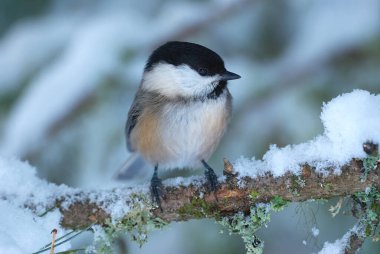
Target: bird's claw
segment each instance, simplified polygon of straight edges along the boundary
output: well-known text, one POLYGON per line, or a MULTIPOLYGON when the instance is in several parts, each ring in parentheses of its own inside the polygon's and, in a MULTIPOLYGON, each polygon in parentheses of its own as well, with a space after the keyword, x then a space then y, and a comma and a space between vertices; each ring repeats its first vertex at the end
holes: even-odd
POLYGON ((219 184, 218 181, 217 176, 213 170, 211 169, 207 169, 205 172, 205 177, 206 175, 207 182, 206 186, 209 192, 213 192, 215 196, 216 200, 217 198, 216 193, 219 188, 219 184))
POLYGON ((163 187, 162 182, 160 178, 158 178, 156 174, 154 174, 151 180, 151 188, 150 186, 151 193, 152 203, 156 203, 162 212, 163 210, 161 204, 161 199, 163 196, 163 187))

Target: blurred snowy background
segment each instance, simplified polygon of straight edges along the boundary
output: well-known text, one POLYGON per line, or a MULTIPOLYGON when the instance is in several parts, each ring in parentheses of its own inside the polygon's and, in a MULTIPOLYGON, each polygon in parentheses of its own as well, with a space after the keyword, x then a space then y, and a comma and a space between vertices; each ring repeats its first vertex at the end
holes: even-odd
MULTIPOLYGON (((310 0, 268 1, 240 0, 186 1, 182 0, 142 1, 35 0, 31 1, 13 0, 0 0, 0 154, 15 156, 27 160, 39 169, 39 176, 52 182, 85 188, 106 188, 129 184, 115 181, 113 174, 128 156, 125 146, 124 127, 129 107, 140 80, 145 61, 154 48, 167 40, 184 40, 202 44, 216 51, 224 58, 227 68, 241 75, 242 79, 233 82, 230 87, 234 100, 234 112, 230 128, 210 163, 221 173, 223 156, 233 161, 240 156, 260 158, 272 143, 281 146, 307 141, 323 131, 319 117, 321 104, 342 93, 358 88, 380 94, 380 0, 310 0)), ((265 253, 311 253, 320 249, 325 241, 340 238, 355 222, 349 215, 332 218, 327 209, 337 201, 333 200, 325 204, 293 204, 282 212, 274 215, 268 227, 257 234, 265 241, 265 253), (319 228, 320 235, 312 233, 312 227, 319 228)), ((186 254, 205 253, 244 253, 244 247, 239 237, 219 233, 221 228, 210 219, 172 224, 163 230, 152 234, 150 241, 140 249, 137 245, 121 239, 116 253, 182 253, 186 254)), ((379 253, 380 244, 366 242, 361 253, 379 253)), ((75 247, 85 246, 92 239, 90 234, 75 240, 75 247)), ((152 172, 143 172, 138 181, 147 181, 152 172)), ((183 171, 178 174, 192 175, 193 171, 183 171)), ((170 177, 177 173, 164 175, 170 177)))

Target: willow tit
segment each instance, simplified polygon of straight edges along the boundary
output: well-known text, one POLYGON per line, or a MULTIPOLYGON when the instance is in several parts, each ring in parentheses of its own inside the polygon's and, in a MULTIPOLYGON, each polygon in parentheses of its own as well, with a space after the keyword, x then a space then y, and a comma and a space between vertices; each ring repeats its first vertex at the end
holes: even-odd
POLYGON ((165 44, 157 48, 150 56, 145 67, 141 83, 129 111, 125 131, 128 150, 134 154, 125 167, 141 167, 141 160, 148 162, 155 169, 151 182, 151 189, 152 199, 161 209, 162 184, 157 175, 158 168, 163 169, 191 167, 198 167, 202 165, 206 168, 205 173, 210 191, 216 191, 218 184, 216 174, 206 162, 215 150, 226 128, 231 112, 232 97, 227 87, 227 81, 241 78, 237 74, 227 71, 221 57, 213 51, 203 46, 194 43, 173 41, 165 44))

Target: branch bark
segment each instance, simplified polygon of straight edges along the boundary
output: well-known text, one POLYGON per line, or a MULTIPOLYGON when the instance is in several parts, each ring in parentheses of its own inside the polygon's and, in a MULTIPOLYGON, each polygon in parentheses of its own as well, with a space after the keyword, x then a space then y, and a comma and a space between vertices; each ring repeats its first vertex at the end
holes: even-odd
POLYGON ((364 242, 364 238, 359 236, 358 234, 353 232, 350 236, 346 247, 344 251, 344 254, 353 254, 357 253, 357 252, 361 247, 364 242))
MULTIPOLYGON (((351 195, 359 191, 363 191, 369 186, 379 186, 380 182, 378 175, 380 174, 380 167, 369 173, 365 181, 361 180, 363 165, 362 160, 353 160, 348 164, 342 167, 340 175, 335 175, 332 171, 326 176, 317 173, 308 165, 303 166, 302 172, 299 176, 289 173, 279 177, 274 177, 269 174, 255 178, 244 177, 239 180, 231 173, 232 165, 226 160, 224 173, 227 177, 226 181, 222 183, 216 195, 208 193, 204 181, 200 179, 195 180, 187 186, 164 186, 165 199, 162 203, 163 212, 158 209, 152 209, 153 216, 169 222, 187 220, 195 218, 214 217, 229 215, 242 211, 248 213, 251 206, 256 203, 268 203, 277 195, 285 200, 293 202, 299 202, 311 199, 328 199, 334 197, 351 195)), ((62 207, 62 200, 56 202, 63 214, 61 225, 67 228, 86 227, 94 223, 99 224, 104 224, 107 218, 112 217, 98 205, 85 200, 91 200, 85 198, 73 203, 68 207, 62 207)), ((113 196, 111 191, 102 194, 113 196)), ((130 192, 131 188, 127 189, 124 190, 130 192)))

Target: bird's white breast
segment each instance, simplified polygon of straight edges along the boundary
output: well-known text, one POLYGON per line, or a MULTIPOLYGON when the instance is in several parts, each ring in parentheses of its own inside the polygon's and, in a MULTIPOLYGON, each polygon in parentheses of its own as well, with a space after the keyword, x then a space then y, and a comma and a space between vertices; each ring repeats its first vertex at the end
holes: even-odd
POLYGON ((230 112, 226 96, 223 95, 217 99, 213 100, 189 102, 185 104, 168 104, 162 110, 160 119, 159 130, 167 155, 165 162, 160 165, 167 168, 189 167, 198 166, 202 159, 207 160, 215 150, 226 128, 230 112))

